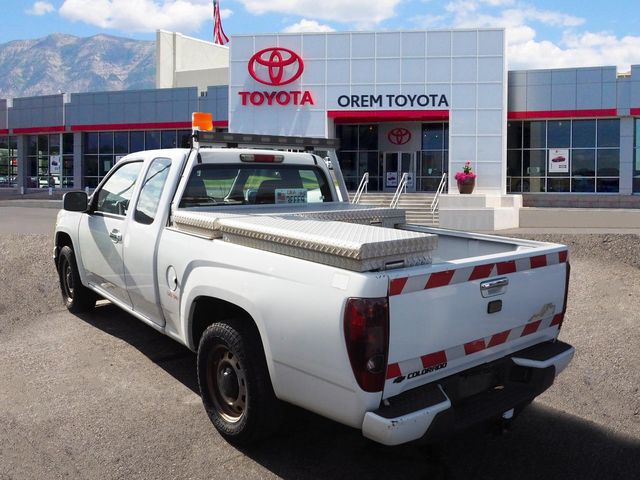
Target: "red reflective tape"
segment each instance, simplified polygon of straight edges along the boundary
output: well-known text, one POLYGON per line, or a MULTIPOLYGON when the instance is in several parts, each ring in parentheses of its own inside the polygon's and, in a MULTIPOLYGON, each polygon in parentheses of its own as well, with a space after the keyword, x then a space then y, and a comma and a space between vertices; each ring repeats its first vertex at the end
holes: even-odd
POLYGON ((401 294, 404 287, 408 279, 407 277, 402 277, 404 278, 400 278, 392 279, 390 283, 389 295, 391 296, 401 294))
POLYGON ((426 284, 425 289, 435 288, 445 286, 449 284, 452 278, 455 273, 455 270, 448 270, 431 274, 426 284))
POLYGON ((400 376, 401 372, 400 367, 398 363, 388 364, 388 366, 386 378, 389 379, 395 378, 400 376))
POLYGON ((558 253, 559 257, 559 262, 561 263, 565 263, 567 260, 568 255, 568 251, 565 250, 558 253))
POLYGON ((564 315, 561 312, 560 314, 556 314, 553 318, 551 323, 550 326, 560 325, 562 324, 564 315))
POLYGON ((526 325, 521 335, 522 336, 526 336, 528 335, 536 332, 538 328, 541 323, 541 319, 537 321, 533 322, 526 325))
POLYGON ((465 354, 468 355, 484 350, 486 348, 485 344, 484 339, 479 339, 471 342, 465 343, 464 346, 465 354))
POLYGON ((487 348, 489 348, 505 343, 511 331, 512 330, 508 330, 493 335, 490 340, 488 346, 487 344, 487 348))
POLYGON ((499 275, 502 275, 516 272, 517 270, 516 266, 516 262, 512 260, 513 261, 509 261, 501 262, 497 263, 497 270, 499 275))
POLYGON ((421 356, 421 360, 423 365, 423 368, 427 368, 447 362, 447 359, 445 351, 441 351, 433 353, 427 355, 421 356))
POLYGON ((474 267, 474 268, 469 278, 469 281, 486 278, 490 276, 492 269, 493 271, 494 264, 488 264, 486 265, 481 265, 474 267))
POLYGON ((546 255, 539 255, 541 256, 536 256, 530 257, 530 261, 531 269, 540 268, 540 267, 544 267, 548 264, 547 263, 546 255))

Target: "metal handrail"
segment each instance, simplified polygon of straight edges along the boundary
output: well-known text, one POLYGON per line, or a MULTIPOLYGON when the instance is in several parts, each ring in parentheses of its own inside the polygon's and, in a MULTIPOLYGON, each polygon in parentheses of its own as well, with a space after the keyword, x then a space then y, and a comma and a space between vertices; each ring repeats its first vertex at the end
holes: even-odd
POLYGON ((406 193, 407 189, 408 178, 409 176, 407 172, 404 172, 399 183, 395 193, 390 204, 390 208, 396 208, 399 201, 402 193, 406 193))
POLYGON ((439 204, 439 198, 440 194, 444 191, 446 184, 447 173, 445 172, 444 172, 441 179, 440 183, 431 204, 431 213, 434 214, 439 204))
POLYGON ((368 191, 369 173, 365 172, 363 176, 356 192, 353 199, 352 203, 357 204, 359 203, 362 193, 367 193, 368 191))

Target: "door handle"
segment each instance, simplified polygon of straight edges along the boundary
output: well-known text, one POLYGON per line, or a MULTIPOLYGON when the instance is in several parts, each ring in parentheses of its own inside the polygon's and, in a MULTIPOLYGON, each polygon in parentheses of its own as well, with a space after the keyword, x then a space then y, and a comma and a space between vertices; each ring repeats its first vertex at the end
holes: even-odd
POLYGON ((483 298, 499 295, 505 293, 507 287, 509 283, 509 279, 505 277, 500 278, 483 282, 480 285, 481 294, 483 298))
POLYGON ((116 229, 114 229, 109 233, 109 237, 116 243, 118 243, 122 241, 122 233, 120 233, 120 231, 116 229))

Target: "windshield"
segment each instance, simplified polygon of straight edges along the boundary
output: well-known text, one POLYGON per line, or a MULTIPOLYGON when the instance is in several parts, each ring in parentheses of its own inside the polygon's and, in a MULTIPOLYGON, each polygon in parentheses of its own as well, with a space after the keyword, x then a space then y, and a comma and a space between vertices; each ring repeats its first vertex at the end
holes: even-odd
POLYGON ((330 188, 324 174, 318 167, 309 166, 273 164, 268 165, 220 164, 201 164, 195 166, 190 176, 179 206, 180 208, 198 206, 303 203, 319 203, 332 201, 330 188))

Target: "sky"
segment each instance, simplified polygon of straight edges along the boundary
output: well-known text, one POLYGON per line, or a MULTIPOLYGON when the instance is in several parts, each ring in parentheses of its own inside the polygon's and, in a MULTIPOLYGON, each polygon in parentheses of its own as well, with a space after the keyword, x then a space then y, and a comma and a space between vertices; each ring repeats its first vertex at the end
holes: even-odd
MULTIPOLYGON (((219 0, 226 35, 253 33, 314 31, 406 30, 466 27, 506 27, 507 33, 509 68, 553 68, 601 65, 616 65, 620 72, 628 71, 631 64, 640 64, 640 0, 589 1, 585 0, 288 0, 219 0)), ((4 26, 0 31, 0 43, 16 40, 38 38, 51 33, 65 33, 80 36, 90 36, 101 33, 138 39, 154 40, 156 29, 177 31, 190 36, 208 40, 212 38, 211 0, 0 0, 4 26)))

